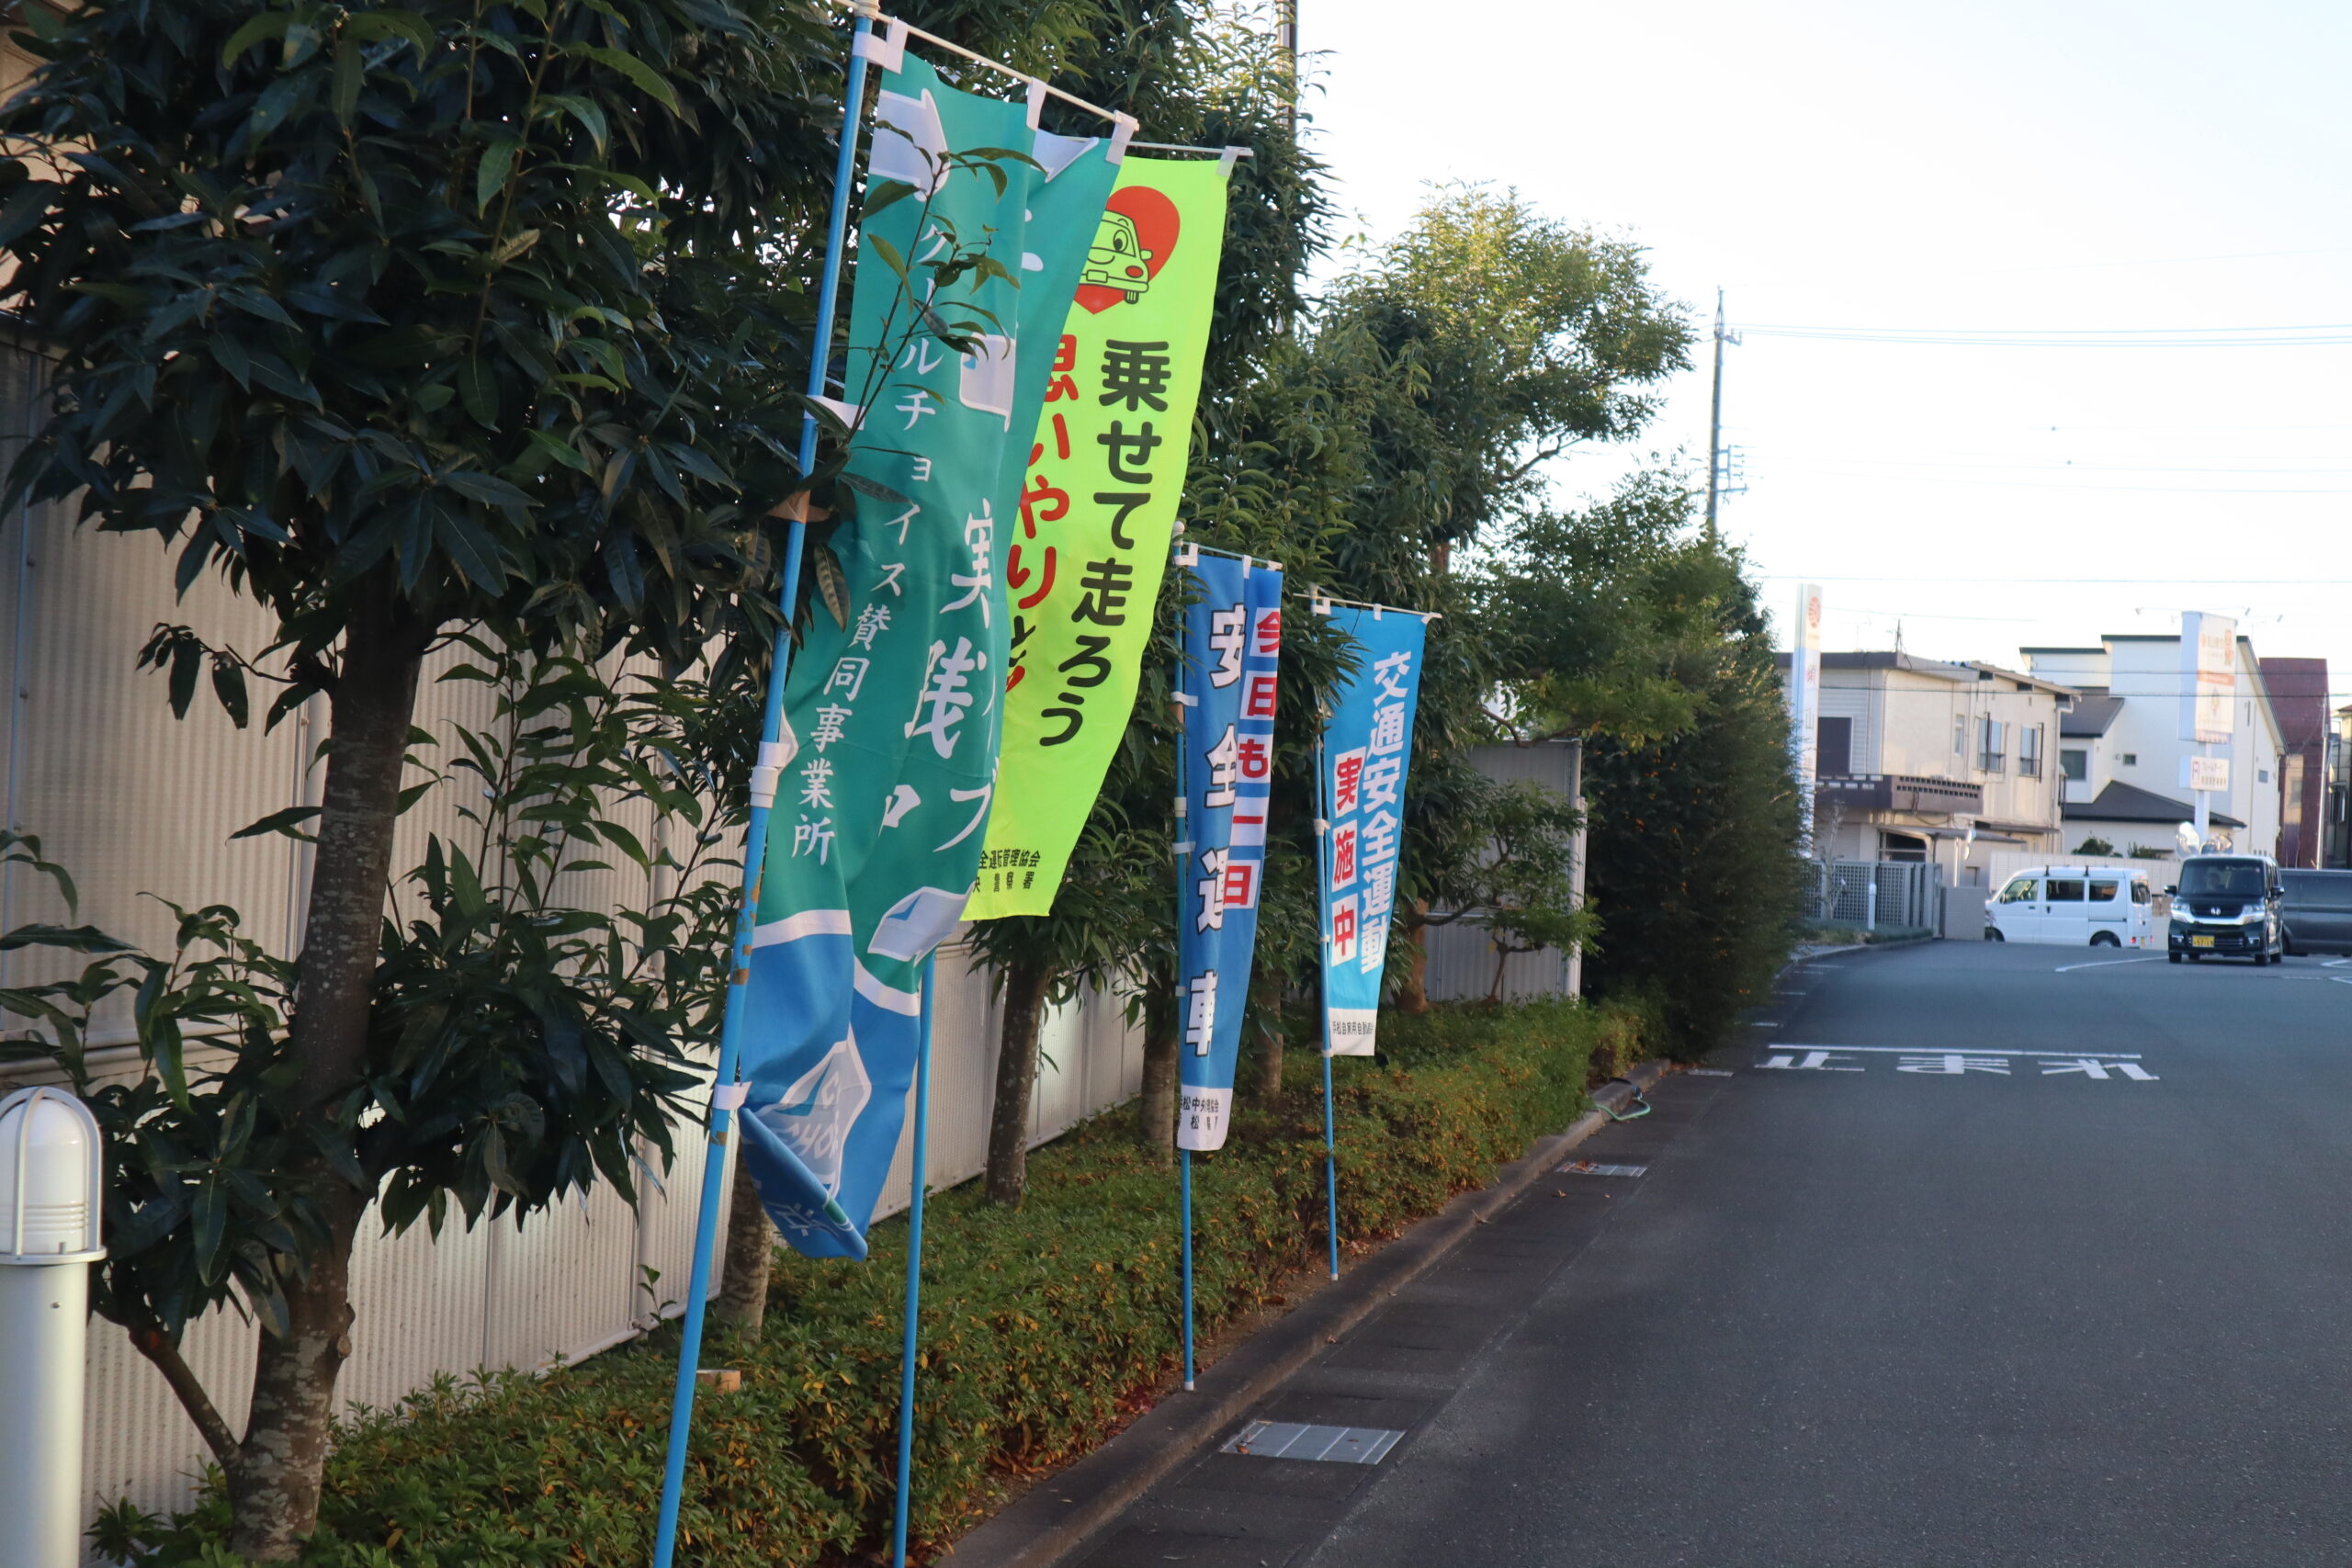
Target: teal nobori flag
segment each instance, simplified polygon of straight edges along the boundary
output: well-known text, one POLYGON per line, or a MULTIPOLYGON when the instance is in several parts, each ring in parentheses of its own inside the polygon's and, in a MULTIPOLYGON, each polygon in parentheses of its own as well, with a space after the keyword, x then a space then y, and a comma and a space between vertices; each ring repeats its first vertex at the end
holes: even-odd
POLYGON ((882 79, 853 300, 844 400, 858 412, 850 465, 858 516, 831 538, 846 592, 842 615, 812 615, 786 693, 787 749, 773 811, 748 981, 743 1156, 784 1238, 808 1255, 863 1256, 865 1228, 898 1145, 919 1041, 922 964, 961 917, 986 837, 999 751, 1009 624, 1003 581, 1023 469, 1057 338, 1116 171, 1105 140, 1063 138, 1031 130, 1023 106, 957 91, 912 57, 882 79))

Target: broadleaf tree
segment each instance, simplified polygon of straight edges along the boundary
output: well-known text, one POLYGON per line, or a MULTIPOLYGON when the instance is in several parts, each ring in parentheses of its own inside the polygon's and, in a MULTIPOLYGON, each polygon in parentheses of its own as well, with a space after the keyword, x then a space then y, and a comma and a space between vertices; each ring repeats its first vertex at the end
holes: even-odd
MULTIPOLYGON (((197 1310, 244 1297, 266 1322, 244 1431, 207 1429, 229 1475, 238 1552, 285 1561, 314 1517, 338 1371, 351 1352, 350 1248, 382 1181, 422 1213, 445 1194, 531 1208, 623 1168, 563 1153, 594 1128, 647 1125, 671 1088, 662 1074, 597 1060, 571 1100, 501 1082, 494 1060, 452 1075, 447 1137, 379 1169, 361 1158, 366 1131, 399 1111, 379 1088, 399 987, 384 920, 422 669, 445 637, 473 627, 512 649, 588 661, 632 651, 682 669, 728 636, 759 646, 779 527, 767 515, 800 477, 787 456, 799 403, 778 389, 805 361, 778 327, 786 277, 750 307, 727 282, 792 258, 820 190, 827 83, 840 43, 815 6, 753 0, 421 0, 405 6, 224 0, 96 0, 64 14, 26 9, 37 73, 0 111, 0 243, 14 261, 12 305, 53 354, 46 422, 9 477, 14 499, 71 505, 87 527, 169 540, 183 592, 210 572, 266 610, 275 632, 266 649, 211 651, 216 692, 232 716, 272 723, 314 694, 329 714, 313 874, 299 956, 250 953, 218 926, 182 933, 229 963, 259 1086, 216 1076, 196 1089, 216 1111, 248 1087, 227 1126, 274 1157, 239 1168, 254 1214, 243 1280, 214 1267, 125 1286, 113 1303, 170 1377, 179 1331, 197 1310), (251 674, 277 682, 266 711, 244 694, 251 674)), ((472 917, 481 873, 442 863, 435 908, 472 917)), ((205 1255, 223 1210, 208 1201, 184 1217, 120 1215, 117 1229, 187 1224, 205 1255)), ((535 1049, 578 1047, 560 1015, 519 1011, 535 1049)), ((501 1050, 478 1031, 451 1048, 501 1050)))

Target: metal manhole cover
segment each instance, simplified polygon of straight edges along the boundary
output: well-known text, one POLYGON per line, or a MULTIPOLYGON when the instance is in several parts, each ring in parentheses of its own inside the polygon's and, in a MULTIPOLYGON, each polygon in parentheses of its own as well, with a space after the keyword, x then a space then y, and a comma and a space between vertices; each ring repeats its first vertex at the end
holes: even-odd
POLYGON ((1264 1421, 1254 1421, 1223 1447, 1221 1451, 1255 1457, 1376 1465, 1405 1434, 1396 1430, 1264 1421))

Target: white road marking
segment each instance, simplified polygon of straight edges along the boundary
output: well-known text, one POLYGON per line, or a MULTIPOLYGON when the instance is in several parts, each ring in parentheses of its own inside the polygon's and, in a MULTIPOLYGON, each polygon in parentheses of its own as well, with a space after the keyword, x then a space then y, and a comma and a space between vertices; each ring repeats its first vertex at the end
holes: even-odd
MULTIPOLYGON (((2055 1051, 2017 1050, 1985 1047, 1969 1049, 1963 1054, 2020 1057, 2062 1057, 2070 1059, 2091 1055, 2104 1060, 2142 1060, 2141 1055, 2095 1051, 2055 1051)), ((1777 1049, 1789 1050, 1928 1055, 1942 1054, 1939 1047, 1894 1047, 1824 1044, 1783 1045, 1777 1049)))
POLYGON ((1605 1164, 1589 1161, 1575 1161, 1557 1168, 1558 1173, 1588 1175, 1604 1177, 1623 1177, 1636 1178, 1645 1174, 1646 1165, 1605 1164))
POLYGON ((2352 957, 2339 957, 2326 961, 2322 966, 2325 968, 2344 968, 2352 967, 2352 957))
POLYGON ((2155 962, 2166 955, 2154 954, 2129 958, 2093 961, 2056 966, 2053 973, 2065 973, 2087 968, 2155 962))

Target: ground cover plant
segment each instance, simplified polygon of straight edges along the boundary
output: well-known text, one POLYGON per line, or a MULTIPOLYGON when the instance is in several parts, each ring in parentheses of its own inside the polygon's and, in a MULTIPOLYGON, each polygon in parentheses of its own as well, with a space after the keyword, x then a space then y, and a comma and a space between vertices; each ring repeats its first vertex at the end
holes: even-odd
MULTIPOLYGON (((1090 1449, 1143 1405, 1179 1354, 1174 1183, 1114 1113, 1036 1153, 1023 1210, 989 1204, 977 1182, 933 1198, 927 1243, 922 1394, 912 1534, 932 1553, 969 1525, 1006 1478, 1041 1470, 1090 1449)), ((674 1331, 543 1378, 505 1374, 473 1389, 447 1382, 344 1429, 329 1463, 320 1528, 300 1560, 323 1568, 493 1568, 643 1561, 657 1495, 674 1331)), ((867 1265, 778 1255, 767 1324, 758 1337, 717 1345, 706 1363, 741 1367, 744 1386, 698 1411, 684 1517, 686 1560, 718 1568, 835 1562, 887 1540, 893 1465, 905 1228, 878 1226, 867 1265)), ((1512 1009, 1452 1008, 1383 1022, 1383 1058, 1338 1061, 1343 1234, 1357 1242, 1391 1235, 1569 1122, 1589 1085, 1639 1056, 1647 1020, 1626 1011, 1544 1001, 1512 1009)), ((1199 1323, 1205 1331, 1264 1303, 1284 1272, 1322 1253, 1320 1108, 1295 1094, 1288 1112, 1254 1111, 1227 1149, 1197 1159, 1199 1323)), ((225 1562, 226 1505, 215 1498, 169 1525, 119 1509, 101 1522, 99 1541, 115 1559, 151 1568, 225 1562)))

